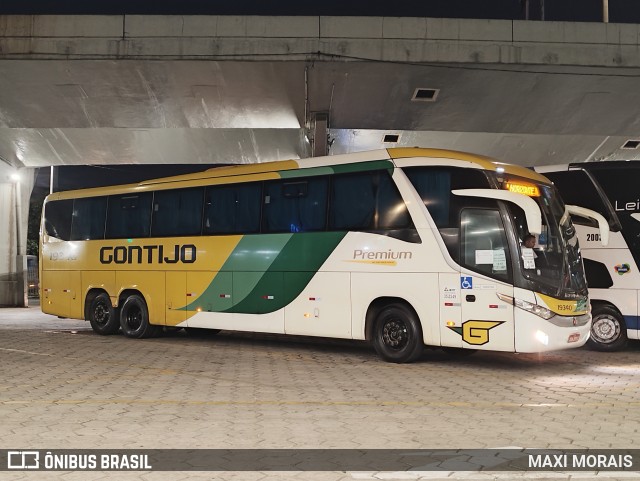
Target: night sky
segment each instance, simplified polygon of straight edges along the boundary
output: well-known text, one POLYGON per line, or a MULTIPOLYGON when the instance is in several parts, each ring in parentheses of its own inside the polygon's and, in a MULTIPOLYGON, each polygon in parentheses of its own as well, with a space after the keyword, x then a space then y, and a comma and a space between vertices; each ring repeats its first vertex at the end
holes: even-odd
MULTIPOLYGON (((398 0, 394 1, 368 0, 324 0, 313 2, 301 0, 233 0, 229 1, 209 0, 185 0, 179 1, 155 0, 83 0, 0 0, 0 14, 177 14, 192 15, 196 14, 217 15, 323 15, 346 16, 397 16, 467 18, 524 19, 524 0, 398 0)), ((539 20, 541 16, 540 5, 544 2, 545 20, 570 21, 590 21, 597 22, 602 20, 602 0, 529 0, 531 20, 539 20)), ((609 0, 609 12, 610 22, 627 23, 640 23, 640 0, 609 0)))

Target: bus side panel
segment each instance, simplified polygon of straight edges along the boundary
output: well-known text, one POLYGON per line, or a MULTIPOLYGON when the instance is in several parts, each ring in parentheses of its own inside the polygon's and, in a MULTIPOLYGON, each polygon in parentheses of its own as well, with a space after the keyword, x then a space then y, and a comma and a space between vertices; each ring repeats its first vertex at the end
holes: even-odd
POLYGON ((459 273, 439 273, 440 289, 440 295, 439 304, 440 308, 439 327, 439 344, 442 346, 462 348, 463 344, 462 336, 452 328, 460 328, 462 316, 461 307, 461 277, 459 273))
POLYGON ((186 322, 181 325, 181 327, 191 327, 251 332, 269 333, 284 334, 284 309, 280 309, 273 312, 262 314, 258 314, 219 312, 197 312, 188 318, 186 322))
POLYGON ((200 271, 200 272, 187 272, 187 295, 186 304, 187 318, 197 312, 222 312, 230 310, 233 306, 234 299, 233 290, 233 272, 222 272, 200 271))
MULTIPOLYGON (((285 307, 285 330, 286 334, 332 337, 350 339, 352 335, 351 326, 351 313, 349 307, 351 303, 350 274, 345 272, 318 272, 298 297, 285 307)), ((299 282, 305 282, 308 277, 305 273, 287 272, 285 276, 285 290, 297 291, 299 282)))
POLYGON ((604 301, 613 304, 620 312, 624 316, 628 331, 627 330, 628 339, 638 339, 638 311, 640 292, 634 289, 622 289, 611 288, 607 289, 589 289, 590 302, 604 301))
POLYGON ((395 297, 403 299, 413 307, 418 315, 422 326, 424 343, 428 345, 439 345, 440 339, 438 326, 439 312, 439 302, 438 273, 383 273, 364 272, 351 274, 352 308, 352 331, 354 339, 365 339, 365 319, 367 310, 372 301, 380 297, 395 297))
POLYGON ((582 254, 585 259, 589 259, 604 264, 607 268, 613 284, 612 288, 631 289, 635 290, 640 284, 640 274, 637 269, 633 257, 628 249, 613 249, 603 248, 601 249, 583 249, 582 254))
POLYGON ((43 268, 41 281, 43 288, 44 297, 41 301, 41 308, 44 313, 65 317, 69 316, 70 297, 68 292, 64 292, 68 289, 69 281, 69 271, 63 270, 44 270, 43 268))
POLYGON ((513 352, 516 333, 516 320, 514 316, 514 309, 512 304, 499 299, 498 294, 514 297, 514 289, 512 285, 504 284, 497 281, 476 276, 467 276, 468 285, 461 281, 462 327, 460 334, 463 340, 463 347, 480 350, 487 350, 513 352))
POLYGON ((143 295, 146 302, 149 313, 149 320, 151 324, 156 324, 161 325, 165 324, 165 310, 164 306, 165 300, 165 272, 141 271, 118 271, 116 275, 116 284, 119 288, 118 296, 123 291, 128 289, 137 290, 143 295))
POLYGON ((83 291, 81 281, 81 271, 69 271, 69 286, 68 290, 69 300, 69 312, 68 317, 76 319, 84 319, 83 291))
POLYGON ((187 273, 183 271, 169 271, 165 273, 166 283, 166 306, 165 321, 166 325, 173 326, 185 321, 187 316, 187 311, 183 308, 187 301, 187 273))
POLYGON ((87 294, 91 289, 102 289, 110 296, 113 304, 117 303, 117 291, 115 281, 115 271, 81 271, 82 283, 81 302, 81 306, 83 310, 81 315, 84 319, 84 307, 87 294))
MULTIPOLYGON (((636 340, 640 340, 640 308, 638 312, 635 319, 636 323, 636 328, 631 330, 628 330, 628 338, 636 340)), ((638 306, 640 306, 640 290, 638 290, 637 293, 638 302, 638 306)))

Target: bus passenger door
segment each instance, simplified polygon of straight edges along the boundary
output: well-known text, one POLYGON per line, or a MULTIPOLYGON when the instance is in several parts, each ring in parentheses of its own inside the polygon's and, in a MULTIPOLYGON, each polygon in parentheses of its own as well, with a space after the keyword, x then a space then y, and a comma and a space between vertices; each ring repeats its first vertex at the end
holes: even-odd
POLYGON ((172 272, 170 271, 166 273, 166 326, 174 326, 183 322, 186 320, 187 311, 183 308, 187 305, 186 286, 186 272, 172 272))
POLYGON ((484 274, 484 276, 474 275, 468 272, 460 272, 460 295, 462 322, 458 330, 465 348, 485 350, 514 351, 515 347, 514 334, 514 319, 513 306, 499 298, 498 293, 513 297, 512 279, 508 263, 510 258, 508 245, 500 213, 497 209, 482 209, 469 208, 461 210, 461 263, 472 271, 484 274))

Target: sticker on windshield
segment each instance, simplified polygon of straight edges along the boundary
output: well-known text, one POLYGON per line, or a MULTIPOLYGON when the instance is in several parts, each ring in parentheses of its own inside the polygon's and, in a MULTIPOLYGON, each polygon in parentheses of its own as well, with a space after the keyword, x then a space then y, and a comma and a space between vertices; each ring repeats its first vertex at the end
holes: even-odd
POLYGON ((493 250, 475 250, 475 264, 477 265, 488 264, 492 265, 494 261, 493 256, 493 250))
POLYGON ((495 249, 493 252, 493 271, 507 271, 507 265, 505 253, 504 249, 495 249))
POLYGON ((522 250, 522 256, 525 270, 526 269, 535 269, 535 254, 532 248, 527 248, 523 247, 522 250))

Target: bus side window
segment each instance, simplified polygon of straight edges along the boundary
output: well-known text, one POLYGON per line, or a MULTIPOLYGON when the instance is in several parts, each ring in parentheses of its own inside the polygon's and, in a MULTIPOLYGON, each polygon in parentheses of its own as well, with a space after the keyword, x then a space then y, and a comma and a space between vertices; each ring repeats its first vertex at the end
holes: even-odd
MULTIPOLYGON (((543 174, 553 181, 563 200, 567 204, 579 206, 594 210, 607 218, 609 217, 608 211, 592 182, 584 171, 580 170, 569 170, 571 171, 551 172, 543 174)), ((572 223, 593 227, 598 227, 597 222, 593 219, 579 216, 572 214, 572 223)))
POLYGON ((74 200, 71 233, 71 240, 85 240, 104 239, 107 202, 107 197, 90 197, 88 198, 79 198, 74 200))
POLYGON ((155 191, 154 196, 151 237, 178 236, 188 236, 199 235, 201 230, 203 203, 203 188, 190 188, 188 189, 179 189, 155 191))
POLYGON ((377 218, 376 229, 380 230, 393 229, 405 229, 414 227, 405 203, 393 180, 387 171, 380 171, 379 178, 377 196, 377 218))
POLYGON ((336 175, 332 178, 331 187, 329 222, 329 230, 373 230, 376 204, 375 189, 371 173, 363 173, 336 175))
POLYGON ((151 218, 151 207, 153 194, 149 192, 143 193, 133 193, 113 196, 109 196, 108 201, 106 228, 106 238, 136 238, 149 237, 151 218))
POLYGON ((461 212, 460 220, 462 236, 461 249, 462 265, 470 269, 504 281, 510 281, 510 277, 507 260, 509 256, 507 241, 503 224, 498 210, 486 209, 464 208, 461 212))
POLYGON ((326 224, 326 218, 328 187, 329 182, 327 177, 311 177, 302 179, 265 182, 264 191, 262 232, 297 232, 320 231, 325 230, 326 224))
POLYGON ((73 200, 48 201, 45 206, 45 230, 48 235, 63 240, 69 240, 71 232, 71 225, 73 205, 73 200))
POLYGON ((245 234, 258 233, 260 229, 260 201, 262 193, 262 182, 246 183, 206 187, 205 195, 203 234, 245 234))

